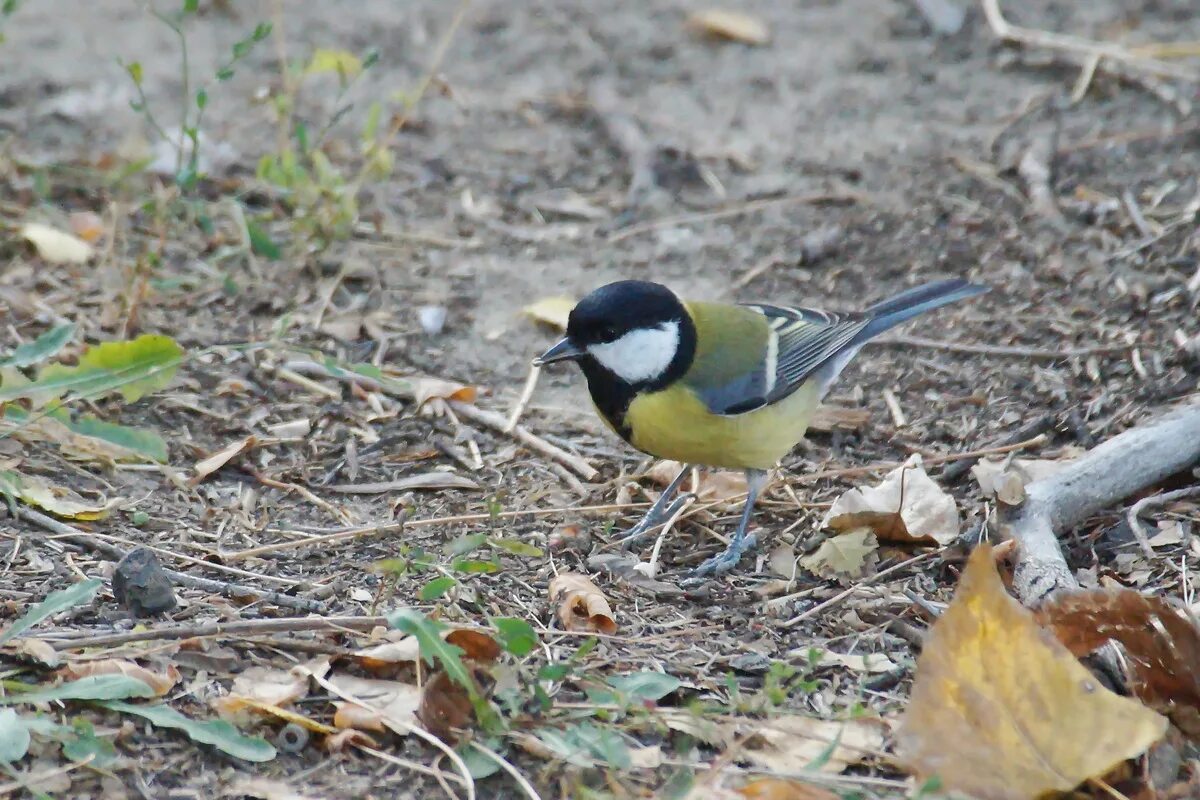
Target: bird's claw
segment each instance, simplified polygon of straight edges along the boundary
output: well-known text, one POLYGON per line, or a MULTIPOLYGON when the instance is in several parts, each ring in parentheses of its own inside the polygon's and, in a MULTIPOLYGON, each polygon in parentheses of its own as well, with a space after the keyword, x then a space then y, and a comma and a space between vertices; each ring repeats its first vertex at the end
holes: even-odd
POLYGON ((740 538, 734 539, 724 551, 702 563, 694 569, 690 577, 684 581, 684 585, 695 585, 703 582, 706 577, 725 573, 731 570, 737 565, 745 551, 753 548, 757 542, 757 534, 751 533, 740 538))
POLYGON ((688 503, 694 499, 694 495, 690 493, 682 493, 668 505, 662 508, 653 508, 618 541, 619 547, 623 550, 627 550, 647 535, 652 530, 668 521, 688 503))

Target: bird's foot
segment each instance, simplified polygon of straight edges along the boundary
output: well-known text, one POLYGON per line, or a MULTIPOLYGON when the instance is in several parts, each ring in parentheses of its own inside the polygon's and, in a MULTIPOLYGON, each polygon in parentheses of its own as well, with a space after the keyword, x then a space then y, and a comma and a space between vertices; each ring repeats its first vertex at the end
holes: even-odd
POLYGON ((670 503, 661 507, 655 504, 639 522, 627 531, 617 543, 623 551, 630 548, 657 527, 666 523, 685 505, 695 498, 692 493, 683 493, 677 497, 670 503))
POLYGON ((754 547, 757 542, 757 534, 751 533, 739 538, 733 539, 725 550, 719 554, 705 561, 695 568, 689 578, 685 581, 685 585, 695 585, 703 582, 706 577, 727 572, 737 565, 744 553, 754 547))

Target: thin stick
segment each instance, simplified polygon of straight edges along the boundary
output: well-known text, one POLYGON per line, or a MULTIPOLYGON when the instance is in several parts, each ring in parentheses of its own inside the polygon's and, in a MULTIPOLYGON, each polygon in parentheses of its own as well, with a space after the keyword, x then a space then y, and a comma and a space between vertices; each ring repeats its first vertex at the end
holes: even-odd
POLYGON ((1156 555, 1150 544, 1144 527, 1139 520, 1140 516, 1151 509, 1161 507, 1176 500, 1188 497, 1200 495, 1200 486, 1194 486, 1147 497, 1140 500, 1128 509, 1126 519, 1144 555, 1152 561, 1156 555))
POLYGON ((1058 360, 1075 357, 1105 354, 1117 354, 1127 352, 1131 346, 1123 345, 1095 346, 1060 350, 1053 350, 1015 346, 1005 346, 951 342, 947 342, 905 335, 896 335, 887 338, 870 340, 869 344, 906 347, 918 347, 972 354, 1027 358, 1043 360, 1058 360))
POLYGON ((860 589, 902 569, 932 556, 937 551, 929 551, 894 565, 860 581, 841 592, 783 623, 783 627, 788 628, 794 627, 803 621, 825 611, 849 597, 860 589))
POLYGON ((532 785, 514 766, 499 755, 476 741, 471 741, 471 746, 477 751, 495 763, 510 775, 530 800, 541 800, 541 797, 532 785))
POLYGON ((733 207, 714 211, 666 217, 631 226, 615 231, 609 235, 607 241, 613 243, 644 233, 668 227, 717 221, 756 212, 770 208, 795 204, 831 203, 838 202, 849 203, 860 202, 864 199, 861 194, 846 192, 821 192, 752 201, 733 207))
MULTIPOLYGON (((993 447, 942 456, 933 456, 922 459, 924 465, 928 466, 968 459, 976 459, 983 456, 1004 454, 1031 447, 1043 443, 1046 437, 1041 434, 1030 439, 1013 444, 993 447)), ((835 477, 849 477, 903 467, 905 462, 883 462, 862 467, 829 470, 797 476, 792 485, 799 483, 810 483, 817 480, 835 477)))
POLYGON ((352 632, 368 632, 374 628, 387 625, 387 618, 383 616, 346 616, 342 617, 317 617, 283 618, 188 624, 160 625, 146 629, 107 634, 93 635, 85 631, 43 631, 36 633, 36 637, 48 640, 56 650, 66 650, 114 646, 139 642, 228 636, 229 637, 313 631, 352 632))
POLYGON ((479 408, 473 404, 451 400, 448 404, 456 414, 463 418, 489 428, 497 432, 511 436, 525 446, 564 465, 585 480, 593 480, 598 476, 599 472, 584 460, 556 446, 537 436, 521 425, 514 426, 510 431, 506 430, 507 420, 499 414, 479 408))
POLYGON ((523 414, 535 391, 541 371, 540 366, 532 365, 520 397, 510 413, 503 432, 510 435, 515 428, 520 418, 523 414))

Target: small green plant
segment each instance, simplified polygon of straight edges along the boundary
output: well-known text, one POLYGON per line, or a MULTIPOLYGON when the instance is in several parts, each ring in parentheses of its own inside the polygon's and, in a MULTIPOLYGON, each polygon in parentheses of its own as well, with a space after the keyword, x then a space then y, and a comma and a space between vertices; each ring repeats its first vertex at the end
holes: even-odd
MULTIPOLYGON (((183 0, 181 10, 171 15, 151 8, 150 13, 176 35, 180 46, 181 104, 179 112, 179 136, 172 137, 160 122, 155 110, 151 108, 145 92, 141 62, 119 60, 133 84, 139 97, 131 103, 132 108, 140 113, 156 134, 176 147, 175 182, 185 193, 194 190, 201 176, 199 168, 202 122, 209 100, 210 81, 192 90, 188 48, 188 39, 185 27, 187 20, 198 13, 199 0, 183 0)), ((235 68, 251 51, 255 44, 264 40, 271 34, 271 23, 261 22, 245 37, 233 44, 230 57, 215 72, 212 80, 218 83, 228 81, 235 73, 235 68)))
POLYGON ((3 0, 0 3, 0 44, 3 44, 5 40, 3 29, 6 22, 17 10, 20 4, 19 0, 3 0))

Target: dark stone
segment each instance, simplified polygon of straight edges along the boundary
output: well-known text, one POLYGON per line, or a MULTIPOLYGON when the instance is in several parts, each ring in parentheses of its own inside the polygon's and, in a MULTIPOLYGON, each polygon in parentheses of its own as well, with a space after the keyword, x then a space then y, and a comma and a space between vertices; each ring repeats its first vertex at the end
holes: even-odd
POLYGON ((112 578, 112 591, 119 604, 136 616, 149 616, 166 612, 175 608, 177 604, 171 581, 152 550, 144 547, 136 547, 120 560, 112 578))

